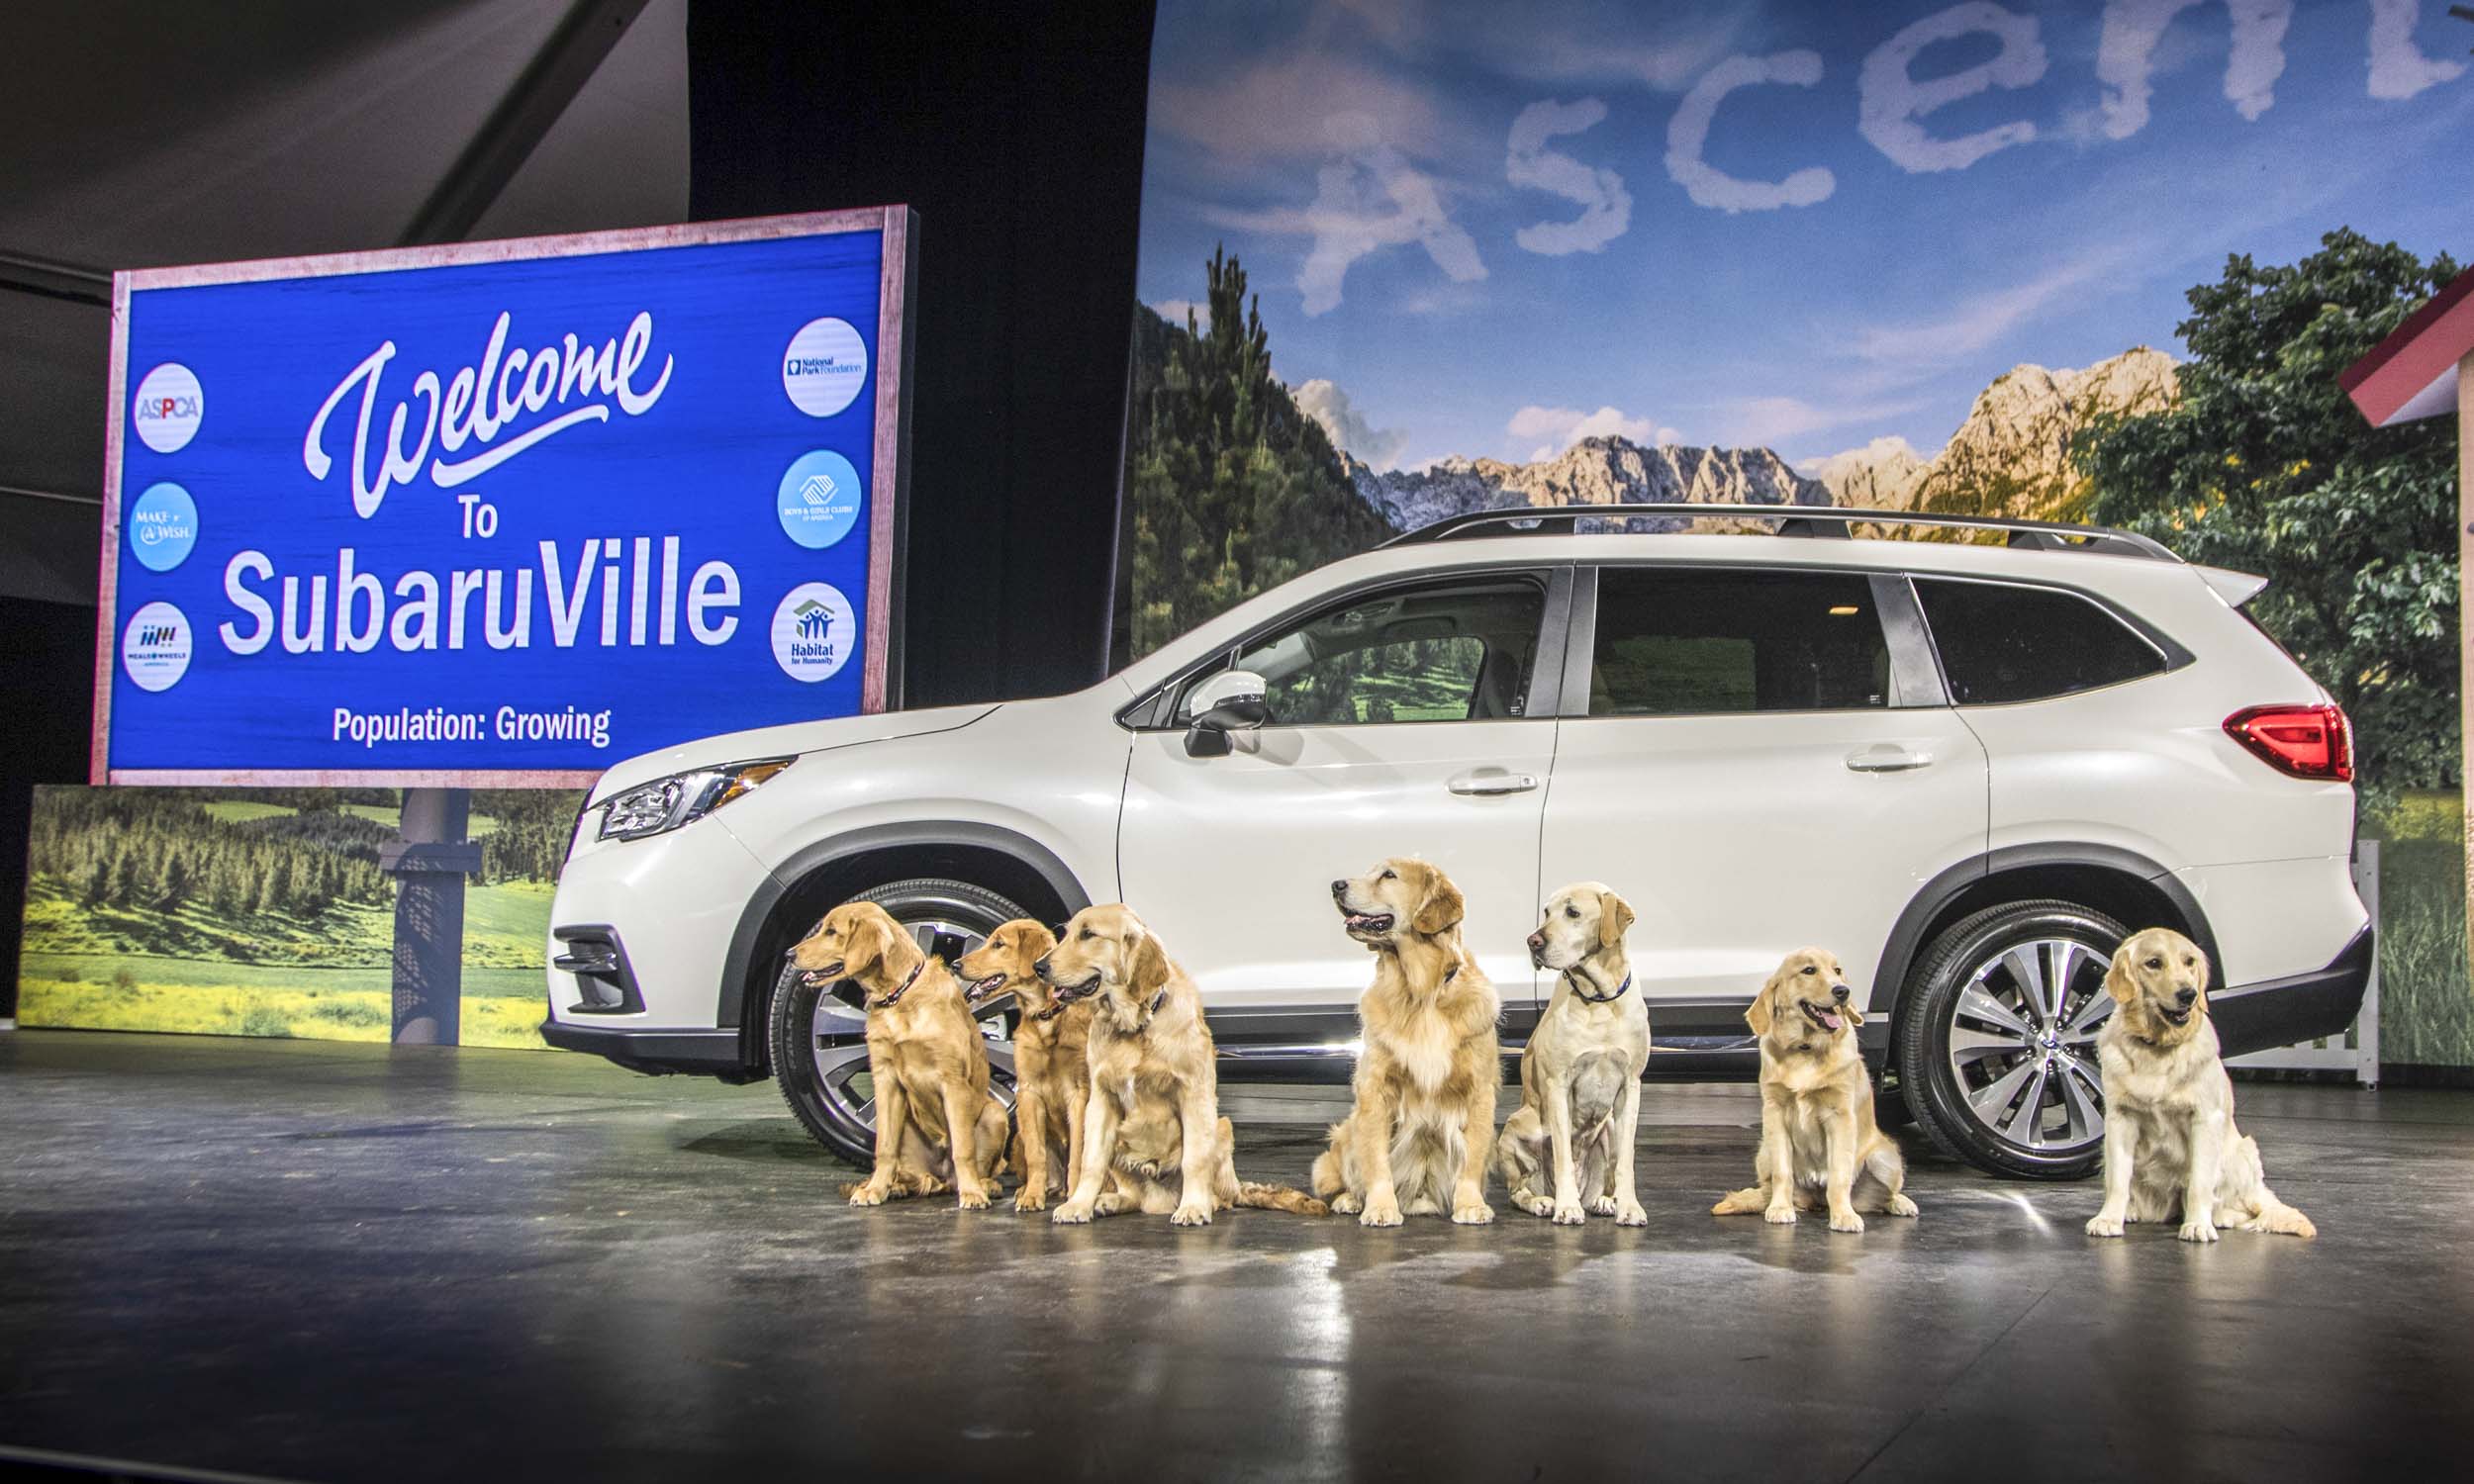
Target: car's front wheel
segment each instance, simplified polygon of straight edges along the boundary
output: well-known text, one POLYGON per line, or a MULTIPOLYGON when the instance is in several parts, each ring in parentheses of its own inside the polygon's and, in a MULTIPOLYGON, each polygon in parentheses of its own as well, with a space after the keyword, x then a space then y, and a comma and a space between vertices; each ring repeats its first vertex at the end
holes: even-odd
POLYGON ((2031 900, 1982 910, 1951 926, 1929 948, 1901 1000, 1895 1046, 1902 1094, 1917 1123, 1941 1150, 1990 1172, 2017 1177, 2075 1180, 2095 1171, 2104 1129, 2102 1079, 2093 1038, 2114 1007, 2104 983, 2111 954, 2126 934, 2122 925, 2101 912, 2060 900, 2031 900))
MULTIPOLYGON (((832 1152, 864 1168, 872 1167, 875 1148, 874 1089, 864 1038, 866 1022, 858 991, 847 980, 819 988, 805 983, 796 968, 785 961, 775 987, 769 1019, 774 1077, 789 1107, 809 1133, 832 1152)), ((929 953, 952 963, 979 946, 999 924, 1030 914, 1005 897, 967 882, 942 879, 911 879, 857 893, 850 899, 878 902, 929 953)), ((1013 1071, 1006 1006, 980 1017, 991 1061, 992 1088, 1010 1106, 1013 1096, 1013 1071)))

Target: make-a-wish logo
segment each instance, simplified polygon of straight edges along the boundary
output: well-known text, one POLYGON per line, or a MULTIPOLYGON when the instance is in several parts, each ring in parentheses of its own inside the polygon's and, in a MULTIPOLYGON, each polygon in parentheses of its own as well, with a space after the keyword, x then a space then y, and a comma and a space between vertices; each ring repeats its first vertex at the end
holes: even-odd
POLYGON ((513 316, 499 314, 478 361, 443 378, 434 370, 424 370, 412 381, 411 396, 396 403, 372 450, 383 373, 398 349, 392 338, 382 342, 333 388, 309 423, 303 446, 303 464, 313 478, 324 482, 334 462, 325 447, 328 420, 356 389, 359 395, 349 473, 354 510, 363 519, 374 515, 390 487, 416 479, 434 445, 440 454, 428 467, 429 480, 440 489, 455 489, 579 422, 610 420, 612 403, 632 417, 655 406, 670 382, 675 358, 666 355, 652 385, 639 391, 635 385, 652 349, 652 314, 637 312, 622 333, 594 346, 572 331, 533 350, 508 346, 513 316), (564 411, 517 430, 518 422, 555 407, 564 411))
POLYGON ((793 679, 809 684, 828 679, 846 665, 856 636, 856 621, 850 603, 839 590, 826 583, 807 583, 794 588, 778 604, 771 626, 771 644, 779 666, 793 679))

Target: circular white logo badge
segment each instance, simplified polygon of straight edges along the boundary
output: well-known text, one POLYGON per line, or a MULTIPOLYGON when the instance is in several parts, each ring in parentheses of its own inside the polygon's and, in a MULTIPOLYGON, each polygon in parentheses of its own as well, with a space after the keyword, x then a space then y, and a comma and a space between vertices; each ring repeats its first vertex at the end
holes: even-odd
POLYGON ((821 682, 839 672, 849 659, 856 639, 856 620, 846 596, 827 583, 807 583, 793 589, 778 605, 771 624, 771 647, 785 674, 804 683, 821 682))
POLYGON ((181 680, 191 660, 193 632, 183 611, 167 602, 150 602, 139 609, 125 628, 121 645, 124 669, 133 684, 149 693, 164 691, 181 680))
POLYGON ((203 415, 203 394, 197 377, 184 365, 168 361, 153 368, 142 379, 133 403, 132 421, 143 444, 157 453, 171 454, 186 446, 197 433, 203 415))
POLYGON ((783 529, 797 544, 812 549, 827 548, 844 538, 857 522, 863 494, 859 473, 845 457, 831 450, 813 450, 791 464, 777 487, 777 513, 783 529))
POLYGON ((794 335, 786 350, 782 368, 783 387, 791 402, 807 415, 822 418, 840 413, 858 397, 868 369, 868 351, 864 340, 850 323, 831 317, 810 321, 794 335))

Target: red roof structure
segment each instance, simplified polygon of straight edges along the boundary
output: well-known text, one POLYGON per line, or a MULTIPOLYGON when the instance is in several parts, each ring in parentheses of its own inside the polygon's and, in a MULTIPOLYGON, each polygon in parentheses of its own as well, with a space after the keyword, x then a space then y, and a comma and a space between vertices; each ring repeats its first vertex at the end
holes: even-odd
POLYGON ((2453 279, 2372 350, 2340 375, 2339 385, 2375 428, 2448 414, 2456 409, 2455 367, 2474 347, 2474 267, 2453 279))

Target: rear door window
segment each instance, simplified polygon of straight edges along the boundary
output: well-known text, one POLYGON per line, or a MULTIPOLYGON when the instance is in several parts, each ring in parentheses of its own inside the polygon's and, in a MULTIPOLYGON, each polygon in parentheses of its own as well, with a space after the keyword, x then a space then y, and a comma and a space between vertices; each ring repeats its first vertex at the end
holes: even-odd
POLYGON ((2159 648, 2099 603, 2074 593, 2027 586, 1917 577, 1913 580, 1953 698, 1959 704, 1997 704, 2048 698, 2106 687, 2163 672, 2169 665, 2159 648))
POLYGON ((1890 658, 1868 579, 1862 574, 1607 566, 1599 574, 1588 709, 1591 716, 1647 716, 1870 708, 1890 705, 1890 658))

